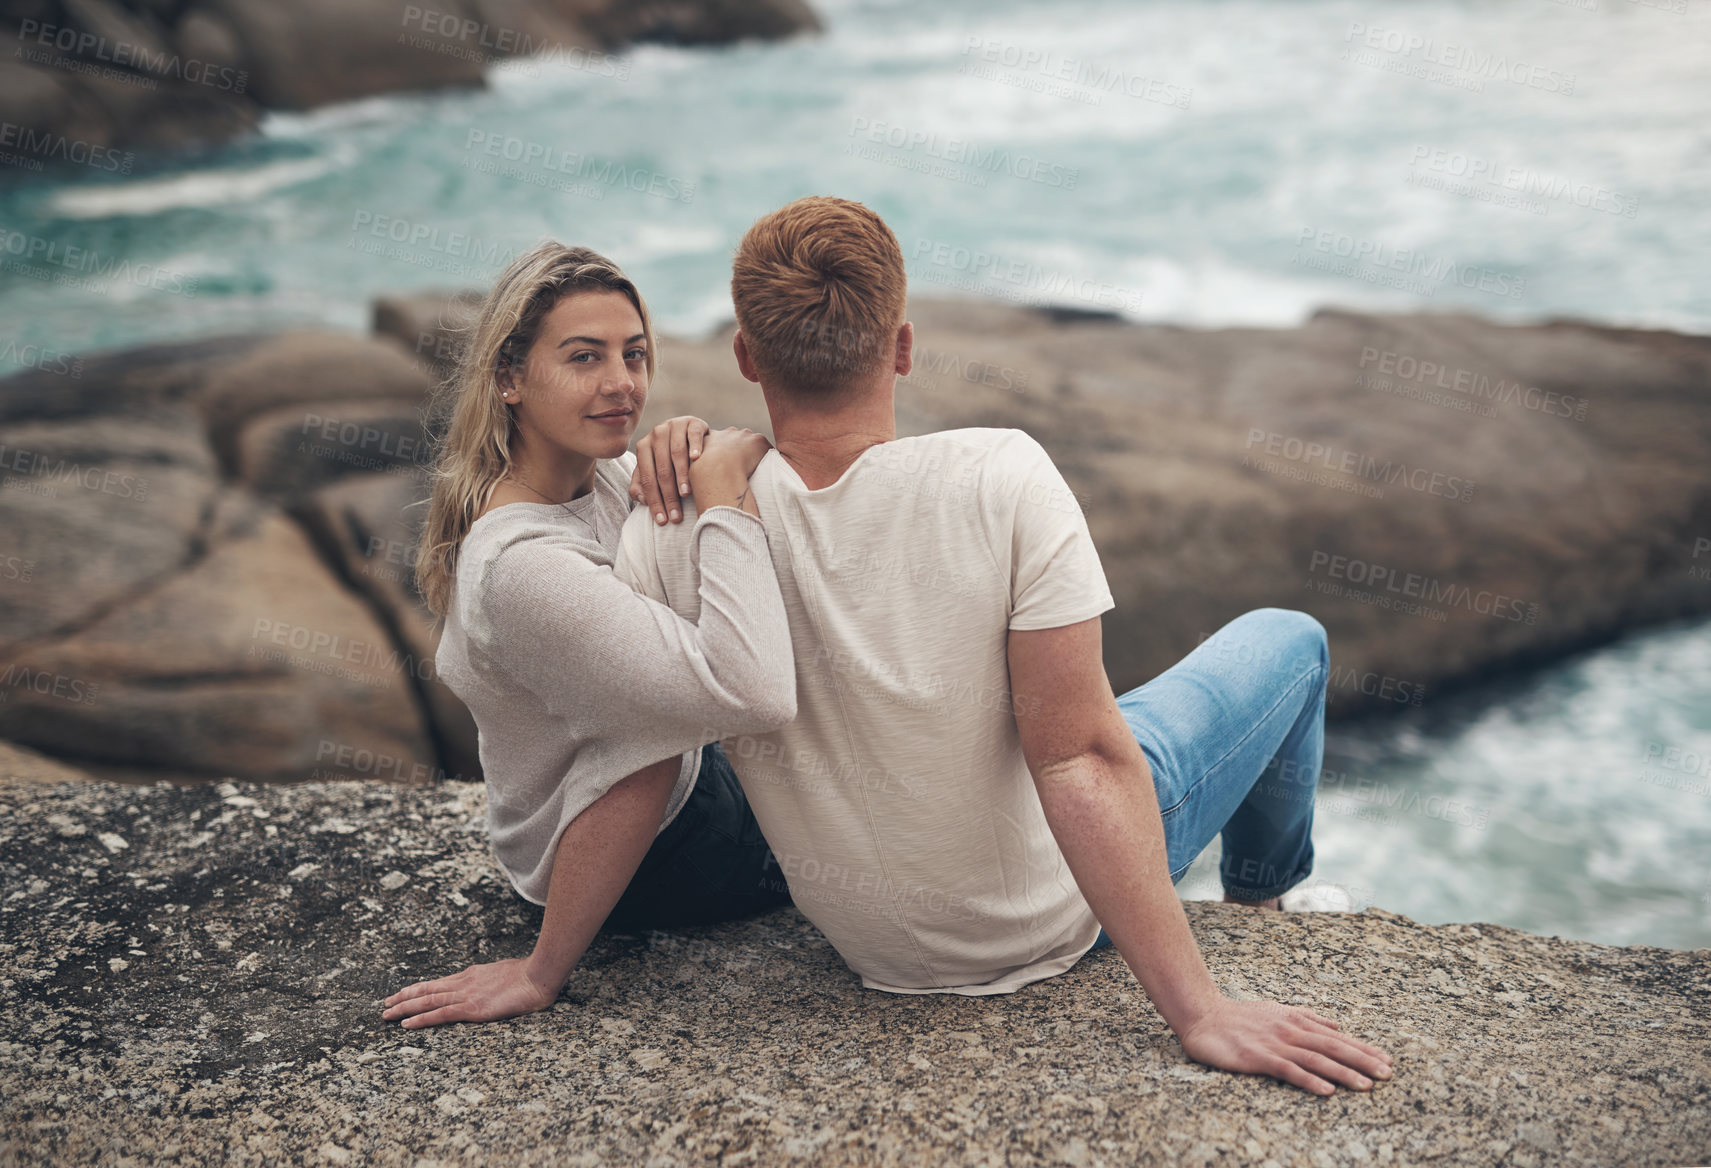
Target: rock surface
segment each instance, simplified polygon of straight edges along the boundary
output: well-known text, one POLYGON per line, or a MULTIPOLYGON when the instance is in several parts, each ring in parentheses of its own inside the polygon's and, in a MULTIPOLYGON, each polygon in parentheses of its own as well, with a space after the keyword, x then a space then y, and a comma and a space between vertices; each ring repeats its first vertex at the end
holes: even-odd
MULTIPOLYGON (((283 425, 297 429, 299 440, 331 448, 321 461, 347 464, 382 453, 360 433, 340 435, 343 418, 327 407, 357 401, 384 401, 389 408, 421 407, 431 382, 419 365, 390 341, 323 332, 289 332, 261 339, 233 358, 210 366, 193 393, 206 418, 210 440, 228 473, 239 468, 245 459, 244 433, 250 426, 273 414, 268 431, 283 425), (296 418, 280 417, 280 411, 298 410, 296 418)), ((252 437, 251 447, 269 445, 252 437)))
POLYGON ((865 991, 816 931, 791 910, 709 929, 599 938, 553 1010, 506 1022, 406 1031, 380 1019, 380 998, 410 982, 529 950, 540 912, 514 898, 487 854, 480 784, 126 785, 101 783, 32 753, 0 746, 0 1163, 46 1163, 993 1164, 1354 1166, 1436 1164, 1649 1166, 1704 1164, 1711 1155, 1711 952, 1609 947, 1478 923, 1428 927, 1391 912, 1276 914, 1198 900, 1185 907, 1209 966, 1227 995, 1306 1003, 1393 1054, 1396 1077, 1372 1090, 1317 1098, 1268 1078, 1227 1074, 1189 1061, 1113 950, 1091 954, 1069 973, 1001 998, 908 997, 865 991))
POLYGON ((466 706, 432 671, 440 634, 417 589, 414 575, 425 508, 419 505, 426 495, 418 478, 396 474, 357 475, 316 492, 302 516, 308 530, 351 588, 369 601, 399 646, 424 668, 411 673, 425 706, 448 779, 480 778, 476 725, 466 706))
POLYGON ((23 132, 10 142, 27 163, 73 164, 129 174, 134 149, 180 147, 225 140, 253 129, 266 109, 299 109, 392 92, 481 85, 486 66, 512 56, 553 56, 599 75, 624 76, 609 54, 639 40, 700 45, 785 37, 821 27, 805 0, 663 0, 640 5, 626 0, 440 0, 426 5, 394 0, 36 0, 13 8, 8 20, 17 51, 0 60, 0 119, 23 132))
MULTIPOLYGON (((68 636, 9 648, 1 680, 0 733, 57 753, 115 765, 288 780, 310 778, 344 751, 430 767, 438 759, 418 707, 414 679, 424 668, 398 649, 368 606, 345 590, 319 561, 303 531, 276 510, 236 492, 221 501, 206 555, 68 636)), ((391 767, 378 762, 375 777, 387 777, 391 767)))
MULTIPOLYGON (((1202 331, 1140 325, 985 303, 920 300, 911 306, 918 342, 916 369, 898 388, 900 433, 974 425, 1022 427, 1045 444, 1085 512, 1118 605, 1105 619, 1107 669, 1120 693, 1157 675, 1232 617, 1271 604, 1313 612, 1330 632, 1332 717, 1396 710, 1505 668, 1536 663, 1649 624, 1711 610, 1711 572, 1693 562, 1711 537, 1711 339, 1574 324, 1506 327, 1463 316, 1374 317, 1326 311, 1300 329, 1202 331)), ((315 778, 329 741, 466 779, 479 776, 475 731, 466 709, 432 674, 437 634, 413 587, 416 538, 426 491, 425 400, 455 353, 470 301, 417 295, 377 303, 374 337, 298 332, 157 346, 80 358, 78 378, 36 370, 0 381, 0 521, 0 735, 90 763, 255 779, 315 778), (282 629, 287 653, 261 670, 250 651, 282 629), (220 523, 250 512, 273 516, 261 527, 220 523)), ((683 412, 769 430, 759 391, 736 372, 726 331, 700 341, 666 338, 644 425, 683 412)))
POLYGON ((375 301, 372 314, 372 329, 375 335, 393 340, 429 367, 437 381, 453 375, 464 338, 472 328, 485 295, 474 290, 438 292, 432 290, 381 297, 375 301))
POLYGON ((193 411, 166 405, 148 416, 112 412, 79 419, 50 419, 0 423, 0 455, 6 466, 0 509, 5 520, 6 552, 16 562, 0 593, 0 647, 71 631, 176 571, 192 557, 204 534, 219 488, 217 467, 193 411))
MULTIPOLYGON (((0 515, 8 535, 0 556, 0 735, 106 767, 292 780, 309 779, 343 749, 434 771, 447 760, 441 743, 469 719, 441 685, 430 690, 432 640, 403 638, 385 606, 347 580, 340 555, 321 556, 309 530, 283 508, 311 511, 310 495, 349 477, 385 480, 420 476, 426 451, 420 417, 430 380, 425 370, 392 341, 330 334, 291 333, 149 348, 88 358, 78 379, 36 371, 0 381, 0 515)), ((476 774, 471 746, 451 773, 476 774)))

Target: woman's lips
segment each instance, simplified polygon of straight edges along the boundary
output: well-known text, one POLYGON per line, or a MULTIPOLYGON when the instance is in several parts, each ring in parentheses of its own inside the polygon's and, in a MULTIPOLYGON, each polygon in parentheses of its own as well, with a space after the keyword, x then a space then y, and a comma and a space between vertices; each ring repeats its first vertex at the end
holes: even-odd
POLYGON ((592 421, 613 426, 621 426, 628 422, 633 415, 633 411, 624 411, 617 413, 610 413, 590 416, 592 421))

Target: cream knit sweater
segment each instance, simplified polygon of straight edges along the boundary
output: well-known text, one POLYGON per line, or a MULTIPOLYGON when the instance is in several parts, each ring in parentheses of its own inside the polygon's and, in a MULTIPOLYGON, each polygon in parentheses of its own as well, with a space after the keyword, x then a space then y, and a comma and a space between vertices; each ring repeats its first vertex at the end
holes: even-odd
POLYGON ((533 903, 545 904, 558 838, 571 821, 619 780, 644 767, 681 753, 682 764, 661 828, 675 817, 694 785, 702 745, 725 735, 773 731, 795 717, 795 674, 788 624, 762 521, 733 507, 716 507, 694 519, 692 541, 700 572, 700 612, 693 623, 616 579, 611 567, 632 502, 626 490, 635 455, 599 463, 593 492, 562 505, 516 503, 497 507, 477 519, 464 539, 436 663, 437 674, 470 709, 478 727, 480 760, 487 785, 489 838, 495 858, 518 892, 533 903))

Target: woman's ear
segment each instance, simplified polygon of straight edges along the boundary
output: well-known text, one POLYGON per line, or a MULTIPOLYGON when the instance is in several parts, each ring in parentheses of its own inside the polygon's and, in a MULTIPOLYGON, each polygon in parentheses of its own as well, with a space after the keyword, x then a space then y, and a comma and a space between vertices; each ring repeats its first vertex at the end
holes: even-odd
POLYGON ((502 360, 495 369, 495 380, 501 391, 501 398, 508 401, 516 400, 517 392, 511 367, 502 360))

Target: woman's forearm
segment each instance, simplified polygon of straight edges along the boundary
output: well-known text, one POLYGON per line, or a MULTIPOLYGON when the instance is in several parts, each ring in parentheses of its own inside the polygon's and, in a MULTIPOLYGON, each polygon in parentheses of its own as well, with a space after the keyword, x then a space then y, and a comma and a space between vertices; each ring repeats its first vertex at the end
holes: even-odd
POLYGON ((557 845, 540 936, 526 964, 529 978, 556 997, 594 936, 624 892, 655 837, 680 771, 681 757, 674 756, 626 776, 582 812, 564 830, 557 845))

